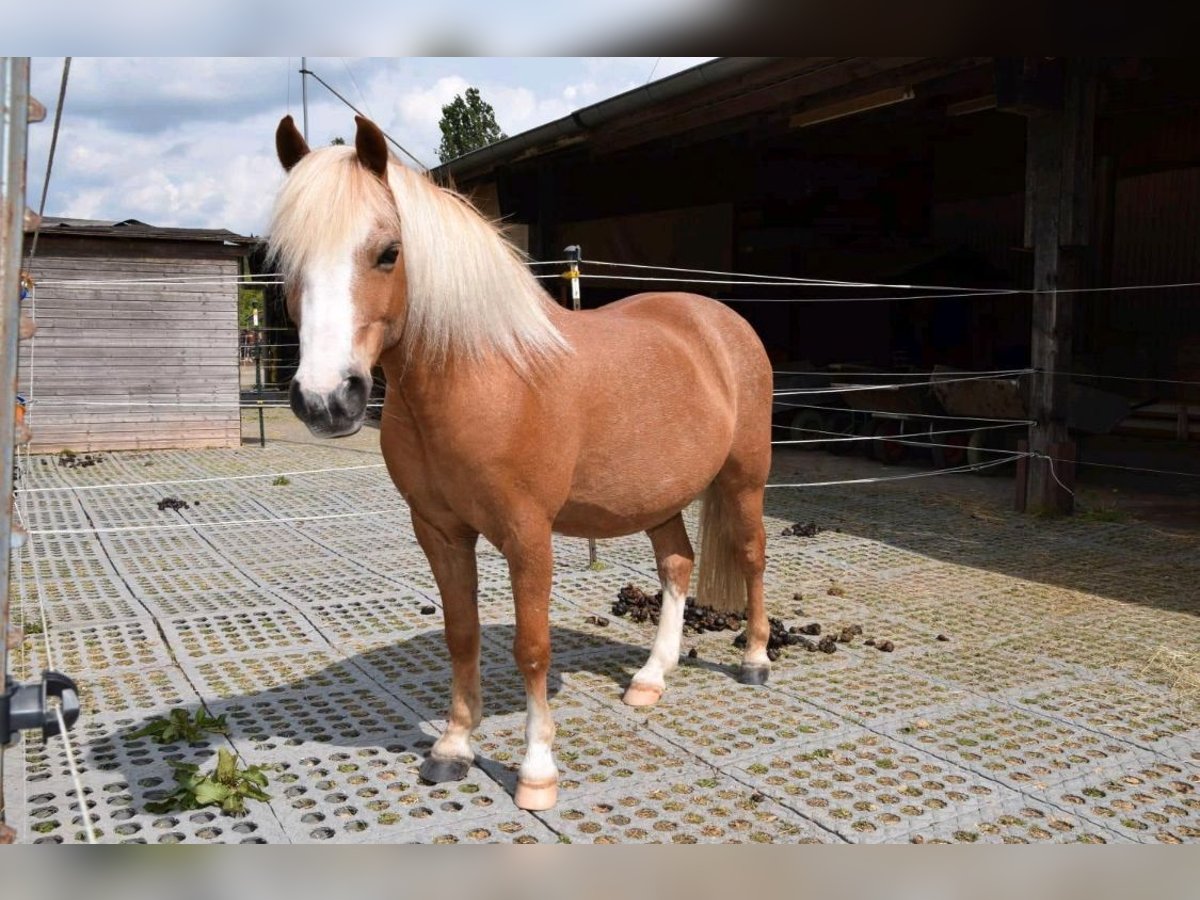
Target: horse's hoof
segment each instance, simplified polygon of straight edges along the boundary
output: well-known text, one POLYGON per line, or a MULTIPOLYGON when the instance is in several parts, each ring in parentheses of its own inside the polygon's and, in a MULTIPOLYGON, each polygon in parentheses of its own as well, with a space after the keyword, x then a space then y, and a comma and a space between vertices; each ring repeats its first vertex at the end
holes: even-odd
POLYGON ((539 782, 527 782, 518 780, 514 800, 517 807, 529 811, 544 811, 553 808, 557 801, 557 781, 539 782))
POLYGON ((766 684, 769 678, 770 671, 770 667, 766 665, 743 665, 739 672, 738 679, 739 683, 749 685, 761 685, 766 684))
POLYGON ((632 707, 649 707, 655 705, 662 696, 663 690, 653 685, 639 684, 635 682, 630 685, 623 697, 623 702, 632 707))
POLYGON ((471 765, 469 761, 461 759, 443 758, 436 758, 431 755, 425 758, 419 769, 419 777, 424 781, 432 784, 463 780, 467 775, 471 765))

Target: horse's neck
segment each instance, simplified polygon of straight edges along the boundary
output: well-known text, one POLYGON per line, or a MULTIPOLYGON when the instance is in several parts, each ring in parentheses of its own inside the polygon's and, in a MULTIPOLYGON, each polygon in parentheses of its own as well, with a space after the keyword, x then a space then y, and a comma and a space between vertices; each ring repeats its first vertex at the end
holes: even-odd
POLYGON ((389 400, 403 410, 402 415, 409 426, 418 429, 422 426, 443 420, 448 414, 447 397, 482 387, 486 382, 486 373, 479 371, 480 365, 451 360, 435 365, 420 359, 420 353, 409 353, 400 346, 384 354, 380 361, 386 377, 389 400))
MULTIPOLYGON (((536 389, 532 381, 517 374, 512 365, 497 353, 476 361, 452 356, 443 362, 433 363, 426 361, 420 347, 408 347, 402 340, 382 355, 379 362, 385 373, 389 393, 395 392, 396 397, 410 412, 414 422, 440 420, 451 413, 446 401, 447 396, 477 395, 480 402, 495 404, 500 395, 511 396, 522 391, 536 389)), ((563 331, 570 312, 555 304, 550 304, 547 311, 553 324, 563 331)), ((550 366, 561 365, 564 361, 550 362, 550 366)))

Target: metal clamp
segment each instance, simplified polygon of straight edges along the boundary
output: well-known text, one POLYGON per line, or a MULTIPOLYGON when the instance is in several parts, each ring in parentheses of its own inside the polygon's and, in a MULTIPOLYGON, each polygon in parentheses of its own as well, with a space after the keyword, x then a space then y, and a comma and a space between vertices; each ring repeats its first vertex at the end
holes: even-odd
POLYGON ((63 674, 51 671, 44 671, 39 683, 19 684, 7 678, 4 693, 0 695, 0 744, 10 744, 18 738, 21 731, 40 728, 44 741, 61 733, 58 718, 50 703, 50 699, 57 699, 61 707, 63 719, 69 729, 77 720, 80 713, 80 706, 77 687, 73 680, 63 674))

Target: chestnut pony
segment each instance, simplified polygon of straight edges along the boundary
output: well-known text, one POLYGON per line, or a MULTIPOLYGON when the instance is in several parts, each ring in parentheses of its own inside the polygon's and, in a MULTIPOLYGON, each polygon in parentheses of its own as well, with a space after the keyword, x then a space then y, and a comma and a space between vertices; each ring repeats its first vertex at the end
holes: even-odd
POLYGON ((285 276, 288 308, 300 332, 300 365, 290 389, 291 407, 317 436, 353 434, 363 423, 373 365, 382 364, 387 384, 381 427, 382 451, 391 477, 411 509, 413 526, 440 590, 453 675, 448 725, 419 770, 431 783, 462 779, 474 758, 469 736, 481 720, 476 544, 481 534, 507 559, 515 605, 514 656, 527 690, 527 751, 519 770, 515 803, 526 810, 549 809, 557 799, 557 771, 551 747, 555 729, 547 699, 553 533, 602 539, 644 531, 650 536, 663 589, 662 612, 650 658, 629 684, 623 700, 636 707, 654 704, 665 689, 664 677, 678 662, 684 613, 694 556, 680 512, 703 493, 698 603, 749 614, 741 681, 761 685, 769 674, 763 588, 764 552, 763 495, 770 462, 772 371, 762 344, 745 320, 717 301, 684 293, 643 293, 592 311, 573 312, 556 305, 531 275, 520 254, 465 199, 391 160, 380 129, 359 116, 355 144, 310 150, 288 116, 276 131, 278 156, 288 175, 278 195, 270 231, 273 256, 285 276))

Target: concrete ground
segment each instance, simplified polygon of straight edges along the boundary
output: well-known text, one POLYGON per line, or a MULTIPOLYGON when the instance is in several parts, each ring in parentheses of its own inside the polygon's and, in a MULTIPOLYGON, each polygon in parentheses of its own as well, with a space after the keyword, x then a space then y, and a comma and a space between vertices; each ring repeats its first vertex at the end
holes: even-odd
MULTIPOLYGON (((268 445, 229 450, 111 454, 93 468, 67 469, 39 459, 21 478, 24 500, 31 527, 44 532, 16 557, 15 616, 31 626, 13 667, 26 678, 52 662, 82 685, 84 713, 73 731, 89 813, 104 842, 152 842, 798 842, 1191 842, 1200 837, 1200 708, 1172 688, 1174 676, 1151 659, 1200 650, 1200 533, 1140 518, 1145 502, 1099 485, 1081 487, 1082 517, 1052 522, 1010 512, 1011 480, 964 475, 768 492, 768 604, 785 625, 861 625, 866 633, 830 654, 787 648, 764 688, 737 685, 732 631, 685 636, 685 658, 656 709, 638 712, 620 704, 621 691, 645 659, 654 630, 611 614, 611 602, 626 583, 655 591, 654 561, 644 535, 600 543, 601 568, 589 569, 585 541, 559 540, 552 610, 560 802, 548 813, 520 812, 510 800, 523 745, 523 693, 509 655, 512 613, 503 560, 489 545, 480 549, 485 717, 476 737, 477 765, 462 783, 420 785, 415 769, 442 725, 450 684, 436 591, 399 499, 379 464, 376 431, 333 443, 314 443, 284 411, 270 413, 268 445), (152 815, 145 806, 174 786, 170 761, 212 766, 219 747, 234 748, 244 764, 267 766, 270 799, 237 818, 209 809, 152 815), (155 716, 201 705, 228 720, 230 735, 162 745, 132 735, 155 716), (783 527, 800 521, 824 529, 814 537, 783 536, 783 527), (239 476, 326 468, 343 471, 248 479, 239 476), (181 484, 104 488, 99 485, 217 478, 181 484), (865 646, 864 636, 894 642, 892 653, 865 646), (168 496, 191 504, 177 511, 156 508, 168 496), (39 586, 49 629, 38 632, 39 586)), ((23 842, 76 842, 83 835, 62 741, 30 735, 6 757, 8 817, 23 842)), ((888 469, 864 459, 784 451, 777 454, 775 483, 921 474, 927 465, 888 469)))

